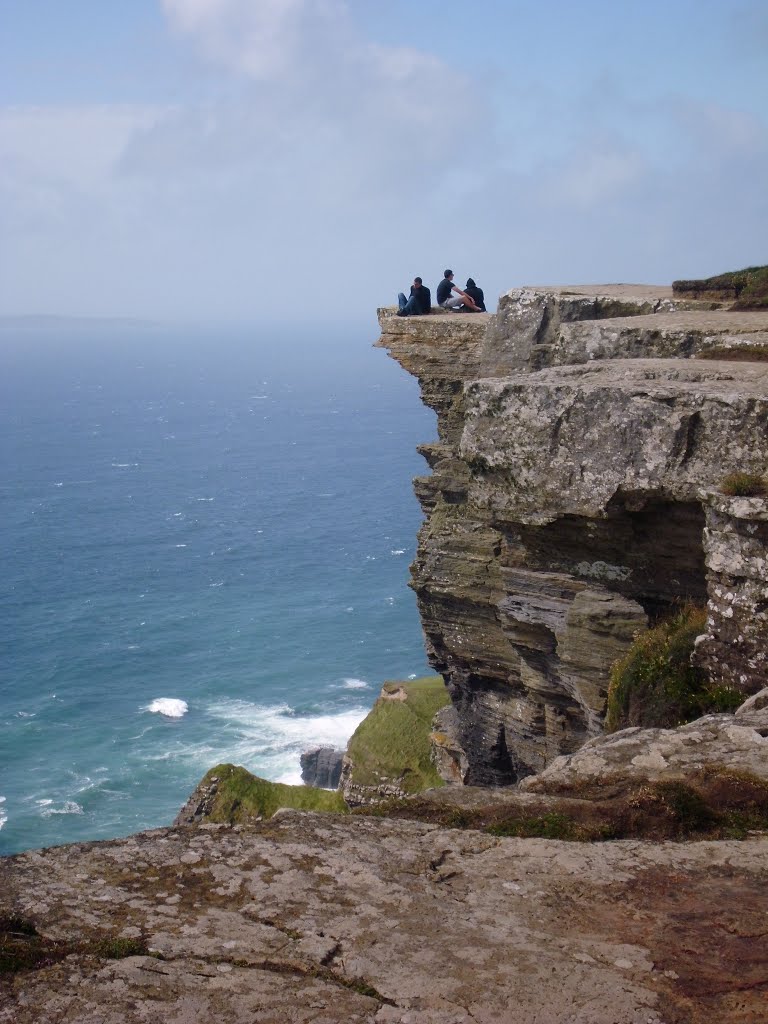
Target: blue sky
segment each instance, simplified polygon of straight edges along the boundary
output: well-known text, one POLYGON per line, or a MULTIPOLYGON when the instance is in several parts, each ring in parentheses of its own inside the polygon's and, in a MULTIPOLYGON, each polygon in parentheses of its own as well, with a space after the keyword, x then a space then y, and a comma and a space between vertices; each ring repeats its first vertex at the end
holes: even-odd
POLYGON ((141 316, 183 320, 332 319, 340 313, 362 317, 420 274, 434 286, 448 264, 460 280, 472 274, 491 297, 524 282, 668 281, 768 260, 768 2, 636 2, 479 0, 474 3, 341 0, 23 0, 0 0, 0 314, 43 313, 141 316))

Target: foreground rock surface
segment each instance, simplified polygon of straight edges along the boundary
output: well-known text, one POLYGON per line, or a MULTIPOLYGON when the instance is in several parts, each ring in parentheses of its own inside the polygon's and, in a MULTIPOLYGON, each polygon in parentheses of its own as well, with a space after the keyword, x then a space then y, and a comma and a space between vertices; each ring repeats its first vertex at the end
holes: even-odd
POLYGON ((74 954, 62 962, 0 978, 1 1024, 136 1024, 173 1022, 430 1024, 753 1024, 765 1021, 768 966, 764 936, 768 906, 765 884, 768 840, 687 844, 627 842, 594 845, 499 838, 409 822, 284 812, 267 823, 249 827, 210 826, 157 830, 120 840, 32 852, 0 861, 1 912, 23 916, 45 935, 66 942, 76 936, 140 938, 163 958, 143 954, 111 962, 74 954))

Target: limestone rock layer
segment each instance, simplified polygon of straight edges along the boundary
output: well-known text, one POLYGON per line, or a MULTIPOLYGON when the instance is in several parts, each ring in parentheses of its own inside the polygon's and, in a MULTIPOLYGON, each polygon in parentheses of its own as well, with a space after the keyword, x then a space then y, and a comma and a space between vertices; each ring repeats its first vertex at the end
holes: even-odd
POLYGON ((502 296, 497 315, 444 314, 400 319, 389 309, 380 309, 381 345, 419 381, 424 402, 437 413, 437 439, 419 446, 431 473, 415 480, 415 491, 426 515, 412 572, 430 661, 446 680, 458 718, 456 733, 466 760, 463 780, 472 785, 505 785, 532 774, 601 732, 610 665, 627 650, 635 634, 681 601, 709 602, 709 622, 698 656, 719 682, 753 693, 768 682, 764 651, 768 648, 765 500, 753 498, 749 509, 718 504, 719 484, 729 472, 763 475, 768 469, 768 362, 696 358, 714 350, 754 347, 758 356, 768 340, 768 314, 738 312, 673 297, 670 288, 611 286, 517 289, 502 296))

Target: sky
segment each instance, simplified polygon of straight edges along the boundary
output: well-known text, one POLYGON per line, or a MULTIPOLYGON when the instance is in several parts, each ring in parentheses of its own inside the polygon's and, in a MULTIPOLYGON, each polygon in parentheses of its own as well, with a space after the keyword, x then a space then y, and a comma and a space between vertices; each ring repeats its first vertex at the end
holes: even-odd
POLYGON ((473 0, 387 0, 0 0, 0 315, 134 316, 189 323, 308 322, 370 316, 419 275, 434 288, 448 266, 460 284, 472 275, 490 298, 521 284, 624 282, 665 283, 768 261, 768 0, 473 0))

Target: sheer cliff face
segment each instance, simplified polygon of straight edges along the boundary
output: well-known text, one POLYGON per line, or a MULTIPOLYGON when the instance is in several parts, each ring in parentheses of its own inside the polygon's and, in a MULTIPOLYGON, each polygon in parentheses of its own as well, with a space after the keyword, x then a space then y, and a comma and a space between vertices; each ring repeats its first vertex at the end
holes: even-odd
POLYGON ((730 313, 692 302, 677 305, 668 289, 604 285, 598 288, 520 289, 503 296, 496 316, 457 314, 398 319, 391 310, 380 310, 381 346, 419 380, 424 401, 438 414, 438 440, 420 447, 433 473, 414 481, 426 517, 412 574, 431 662, 448 682, 467 762, 466 783, 504 785, 537 771, 600 731, 610 665, 625 651, 637 631, 679 599, 710 600, 709 630, 700 655, 721 678, 752 692, 765 683, 767 585, 763 507, 723 507, 712 495, 725 474, 736 470, 764 474, 768 464, 768 363, 690 359, 715 346, 767 343, 768 314, 730 313), (729 558, 728 551, 741 544, 742 560, 729 558))

